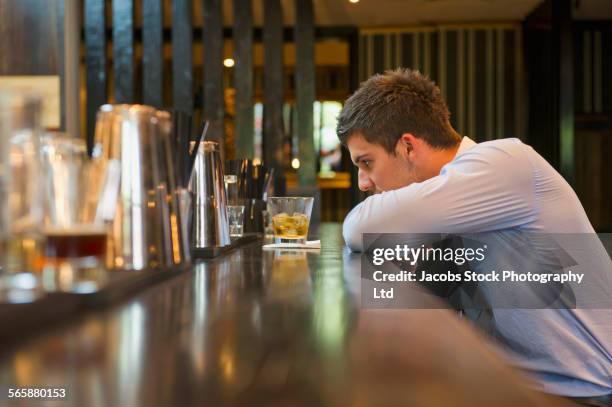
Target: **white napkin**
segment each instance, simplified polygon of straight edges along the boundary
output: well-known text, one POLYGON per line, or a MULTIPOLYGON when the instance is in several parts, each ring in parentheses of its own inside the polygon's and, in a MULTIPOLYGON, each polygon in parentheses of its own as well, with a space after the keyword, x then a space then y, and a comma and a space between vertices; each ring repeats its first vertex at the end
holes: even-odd
POLYGON ((308 241, 305 243, 277 243, 267 244, 262 247, 265 249, 320 249, 321 245, 320 244, 320 240, 315 240, 313 241, 308 241))

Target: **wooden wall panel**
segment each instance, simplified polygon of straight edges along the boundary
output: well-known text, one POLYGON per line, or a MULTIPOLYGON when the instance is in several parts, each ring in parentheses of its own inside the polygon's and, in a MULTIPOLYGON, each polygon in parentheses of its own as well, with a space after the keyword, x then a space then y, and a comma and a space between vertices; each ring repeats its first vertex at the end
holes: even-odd
POLYGON ((552 12, 553 68, 554 66, 553 77, 556 81, 555 86, 555 95, 558 102, 557 118, 558 138, 560 156, 559 167, 561 173, 571 186, 575 184, 574 120, 574 96, 573 92, 574 82, 574 65, 572 19, 572 0, 556 0, 551 2, 552 12))
POLYGON ((173 108, 189 114, 193 114, 193 77, 192 54, 192 44, 193 40, 192 33, 192 0, 173 0, 172 6, 172 96, 173 108))
POLYGON ((135 103, 134 80, 134 6, 133 0, 113 0, 112 5, 113 31, 113 70, 114 98, 116 103, 135 103))
POLYGON ((209 126, 207 139, 219 142, 221 149, 221 156, 224 157, 225 145, 224 110, 223 65, 223 47, 224 43, 223 30, 222 5, 220 0, 203 0, 203 12, 204 16, 203 29, 203 46, 204 102, 204 119, 209 121, 209 126))
POLYGON ((143 71, 143 103, 152 106, 159 107, 163 107, 163 41, 162 31, 163 15, 163 5, 161 0, 143 0, 142 15, 143 13, 143 61, 142 65, 143 71))
POLYGON ((99 107, 107 102, 106 42, 105 33, 105 9, 104 0, 86 0, 84 7, 85 56, 87 93, 86 106, 87 133, 88 145, 90 149, 93 144, 96 114, 99 107))
POLYGON ((234 30, 233 35, 235 64, 234 68, 235 100, 235 124, 236 158, 254 158, 254 143, 253 68, 253 19, 252 0, 234 0, 234 30))
POLYGON ((314 47, 314 32, 315 26, 313 4, 313 0, 295 0, 295 7, 297 19, 295 29, 296 53, 295 76, 296 101, 298 148, 298 155, 301 164, 299 174, 300 185, 313 187, 316 183, 316 164, 317 156, 314 150, 314 139, 313 104, 315 100, 315 91, 316 87, 315 76, 314 47))
POLYGON ((264 0, 264 26, 263 35, 265 67, 264 72, 264 114, 263 137, 263 150, 264 160, 267 165, 276 168, 275 186, 275 194, 282 195, 285 191, 285 184, 281 169, 283 154, 284 133, 282 112, 284 99, 283 86, 283 33, 282 10, 280 0, 264 0))
POLYGON ((528 138, 523 132, 522 116, 519 111, 524 103, 518 82, 523 80, 523 67, 519 56, 522 51, 520 26, 508 24, 493 25, 477 25, 406 29, 394 31, 370 29, 361 31, 359 43, 362 55, 359 60, 359 70, 361 82, 376 73, 399 66, 419 70, 437 83, 440 87, 451 113, 451 123, 460 134, 482 141, 505 137, 528 138))

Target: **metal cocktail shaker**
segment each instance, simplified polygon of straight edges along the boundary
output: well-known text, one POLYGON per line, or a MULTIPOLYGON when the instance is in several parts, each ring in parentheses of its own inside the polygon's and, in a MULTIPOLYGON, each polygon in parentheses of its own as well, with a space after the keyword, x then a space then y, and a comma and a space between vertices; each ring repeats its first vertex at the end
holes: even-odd
POLYGON ((193 219, 191 244, 193 248, 222 247, 230 244, 229 223, 227 213, 227 203, 225 194, 223 170, 218 143, 210 141, 202 141, 196 154, 194 166, 189 184, 189 188, 193 195, 193 219))
POLYGON ((178 200, 175 193, 177 177, 172 138, 172 122, 170 114, 145 105, 103 105, 98 112, 93 153, 93 164, 99 166, 100 173, 106 174, 101 207, 102 216, 110 225, 107 259, 107 267, 122 269, 139 269, 177 265, 185 261, 182 235, 180 231, 182 223, 178 200))

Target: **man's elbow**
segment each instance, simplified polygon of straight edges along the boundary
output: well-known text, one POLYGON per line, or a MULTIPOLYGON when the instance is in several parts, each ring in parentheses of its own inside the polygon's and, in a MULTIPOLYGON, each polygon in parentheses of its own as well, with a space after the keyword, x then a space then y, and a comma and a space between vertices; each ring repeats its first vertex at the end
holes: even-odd
POLYGON ((351 251, 356 252, 363 252, 362 241, 362 235, 361 231, 354 227, 347 217, 343 225, 343 233, 344 241, 351 251))

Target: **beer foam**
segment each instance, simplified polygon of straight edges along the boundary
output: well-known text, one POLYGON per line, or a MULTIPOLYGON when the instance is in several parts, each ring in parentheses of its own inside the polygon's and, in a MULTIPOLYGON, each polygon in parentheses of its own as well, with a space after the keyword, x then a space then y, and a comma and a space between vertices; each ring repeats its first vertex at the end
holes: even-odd
POLYGON ((101 235, 106 234, 106 229, 104 225, 92 224, 76 224, 65 227, 60 227, 54 226, 48 227, 44 227, 42 232, 46 235, 59 236, 88 236, 101 235))

